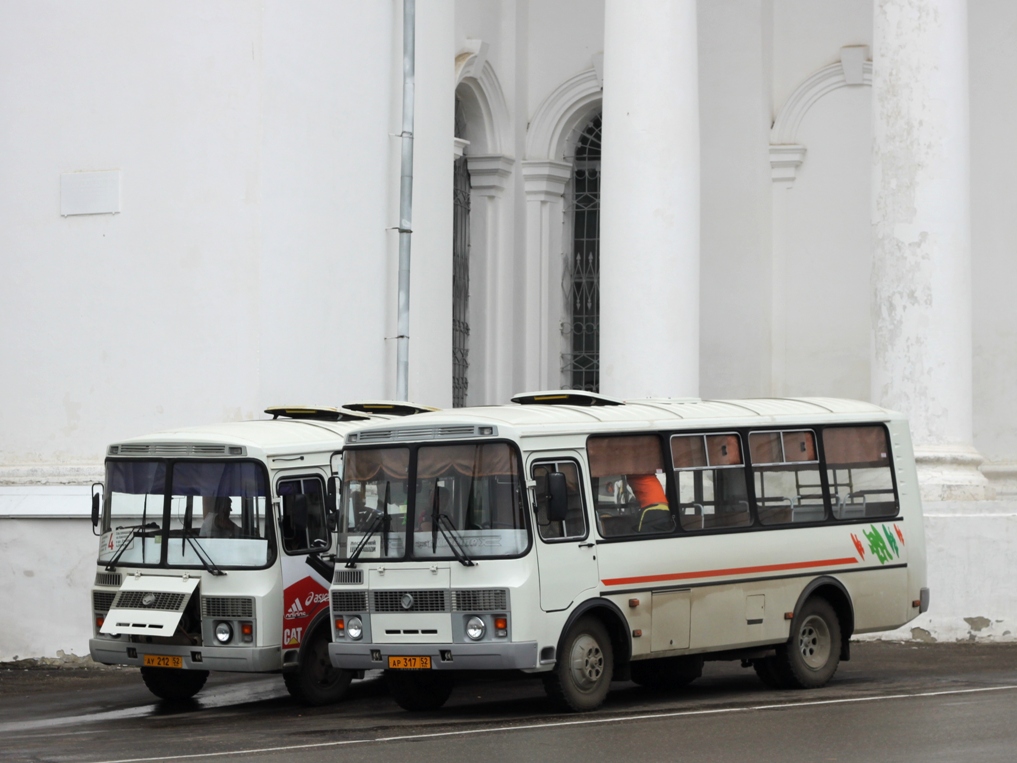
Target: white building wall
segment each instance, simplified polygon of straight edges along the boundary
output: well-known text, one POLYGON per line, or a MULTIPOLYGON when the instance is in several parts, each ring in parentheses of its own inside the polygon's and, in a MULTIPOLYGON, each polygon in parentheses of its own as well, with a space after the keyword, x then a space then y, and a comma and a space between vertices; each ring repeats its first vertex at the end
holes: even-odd
MULTIPOLYGON (((87 650, 88 598, 95 544, 87 523, 87 484, 98 478, 105 445, 116 439, 172 426, 255 416, 268 404, 327 403, 393 394, 399 155, 402 3, 397 0, 293 3, 37 2, 14 0, 0 6, 0 345, 4 357, 0 419, 0 604, 19 626, 0 625, 0 660, 87 650), (120 213, 60 217, 62 173, 119 171, 120 213), (57 634, 48 619, 53 605, 77 619, 57 634)), ((701 393, 707 397, 816 392, 867 397, 868 261, 868 86, 825 95, 805 117, 799 136, 808 151, 790 188, 772 183, 767 155, 770 123, 803 79, 839 59, 841 46, 872 44, 871 0, 701 0, 698 6, 702 161, 701 393), (776 319, 784 320, 785 352, 772 345, 776 319)), ((473 40, 481 40, 504 97, 499 150, 511 169, 485 233, 485 247, 501 247, 470 309, 497 311, 485 328, 483 402, 499 402, 535 377, 522 326, 531 319, 533 251, 552 259, 561 255, 561 225, 547 229, 544 249, 532 249, 522 164, 531 119, 555 88, 594 68, 604 45, 603 3, 596 0, 444 0, 418 4, 418 90, 410 397, 439 406, 450 402, 451 177, 455 56, 473 40)), ((1015 197, 1017 96, 1011 82, 1017 56, 1006 33, 1017 23, 1017 8, 1008 0, 969 0, 975 441, 1002 500, 1017 492, 1017 305, 1008 288, 1017 278, 1015 197)), ((914 624, 936 638, 1011 638, 1017 603, 998 581, 1011 579, 1017 507, 1005 501, 929 505, 927 527, 933 610, 914 624)), ((552 346, 543 362, 554 379, 552 346)))
POLYGON ((726 0, 699 4, 701 196, 700 394, 705 397, 750 397, 770 394, 770 360, 771 182, 767 151, 771 118, 769 90, 772 66, 770 0, 726 0))
POLYGON ((1017 350, 1017 303, 1013 288, 1017 281, 1017 216, 1013 212, 1017 207, 1017 145, 1012 138, 1017 132, 1017 90, 1013 83, 1013 72, 1017 70, 1017 49, 1013 44, 1012 30, 1017 26, 1017 5, 1007 0, 969 0, 970 67, 972 259, 974 346, 973 371, 975 446, 991 463, 982 468, 992 477, 1006 479, 998 488, 1012 495, 1017 492, 1017 350))

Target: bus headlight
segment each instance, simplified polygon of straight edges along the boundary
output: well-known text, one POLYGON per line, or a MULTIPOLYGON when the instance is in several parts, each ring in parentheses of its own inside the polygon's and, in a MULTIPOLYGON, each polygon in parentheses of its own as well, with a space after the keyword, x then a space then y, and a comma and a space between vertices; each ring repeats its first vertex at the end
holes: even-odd
POLYGON ((361 639, 363 635, 363 626, 362 621, 359 617, 353 616, 347 622, 346 633, 350 639, 355 640, 361 639))
POLYGON ((214 635, 217 641, 222 644, 227 644, 232 640, 233 634, 233 630, 230 624, 226 622, 221 622, 215 625, 214 635))
POLYGON ((483 638, 486 630, 486 626, 483 620, 480 617, 474 616, 467 621, 466 628, 466 635, 472 640, 477 641, 483 638))

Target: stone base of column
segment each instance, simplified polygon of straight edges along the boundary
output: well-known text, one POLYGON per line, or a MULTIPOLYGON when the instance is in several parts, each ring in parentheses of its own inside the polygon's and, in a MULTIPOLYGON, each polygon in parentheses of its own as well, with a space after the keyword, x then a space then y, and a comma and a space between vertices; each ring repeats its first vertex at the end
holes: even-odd
POLYGON ((915 447, 915 456, 921 497, 923 501, 982 501, 995 499, 995 490, 979 467, 985 460, 973 447, 961 445, 915 447))

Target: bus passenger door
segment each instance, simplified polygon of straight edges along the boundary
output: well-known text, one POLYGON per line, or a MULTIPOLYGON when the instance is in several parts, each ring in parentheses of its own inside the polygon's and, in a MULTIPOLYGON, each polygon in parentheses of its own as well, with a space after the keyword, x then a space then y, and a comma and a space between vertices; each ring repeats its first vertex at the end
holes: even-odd
POLYGON ((585 592, 598 586, 598 571, 595 545, 589 528, 583 495, 581 469, 577 458, 566 456, 536 459, 530 463, 530 476, 536 482, 535 511, 534 523, 537 531, 537 551, 541 608, 545 611, 565 610, 585 592), (565 474, 568 502, 568 512, 565 521, 550 521, 549 516, 549 495, 547 475, 553 472, 565 474))

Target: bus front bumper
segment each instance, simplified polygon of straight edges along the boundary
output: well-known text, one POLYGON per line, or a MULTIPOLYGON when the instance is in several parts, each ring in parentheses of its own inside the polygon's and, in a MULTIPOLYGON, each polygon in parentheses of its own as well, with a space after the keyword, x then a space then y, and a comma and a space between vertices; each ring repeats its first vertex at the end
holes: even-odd
POLYGON ((107 639, 91 638, 89 642, 89 651, 93 660, 102 664, 144 666, 144 655, 177 656, 182 657, 183 669, 214 671, 245 672, 269 672, 282 670, 282 654, 279 647, 223 647, 168 645, 137 643, 130 642, 125 639, 107 639))
POLYGON ((329 643, 329 655, 333 666, 353 670, 387 669, 389 656, 427 656, 431 658, 431 667, 435 670, 497 670, 530 669, 538 667, 538 646, 536 642, 499 642, 432 644, 393 644, 351 643, 347 641, 329 643))

